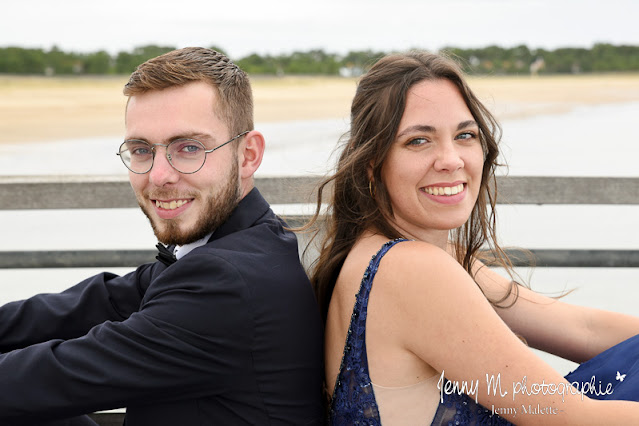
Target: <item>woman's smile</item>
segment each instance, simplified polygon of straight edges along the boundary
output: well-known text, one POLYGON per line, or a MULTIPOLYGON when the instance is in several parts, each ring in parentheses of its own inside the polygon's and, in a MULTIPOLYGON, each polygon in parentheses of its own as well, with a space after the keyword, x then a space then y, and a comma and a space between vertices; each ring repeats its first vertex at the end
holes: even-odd
POLYGON ((428 199, 432 200, 438 203, 447 204, 457 204, 463 200, 467 193, 465 183, 456 183, 452 184, 438 184, 420 188, 420 189, 428 199))

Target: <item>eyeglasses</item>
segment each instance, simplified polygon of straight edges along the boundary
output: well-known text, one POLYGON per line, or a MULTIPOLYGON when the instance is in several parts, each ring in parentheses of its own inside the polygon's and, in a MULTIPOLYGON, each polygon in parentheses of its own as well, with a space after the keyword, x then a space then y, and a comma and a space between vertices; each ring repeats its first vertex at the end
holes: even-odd
POLYGON ((195 173, 201 169, 205 163, 207 154, 212 152, 220 148, 249 133, 249 130, 239 134, 231 139, 212 149, 206 150, 204 145, 197 140, 188 138, 182 138, 171 141, 168 145, 160 144, 150 144, 143 140, 133 139, 125 140, 120 147, 117 154, 128 169, 134 173, 139 174, 143 174, 147 173, 152 169, 156 152, 156 146, 162 146, 166 148, 166 156, 168 161, 174 169, 183 174, 191 174, 195 173))

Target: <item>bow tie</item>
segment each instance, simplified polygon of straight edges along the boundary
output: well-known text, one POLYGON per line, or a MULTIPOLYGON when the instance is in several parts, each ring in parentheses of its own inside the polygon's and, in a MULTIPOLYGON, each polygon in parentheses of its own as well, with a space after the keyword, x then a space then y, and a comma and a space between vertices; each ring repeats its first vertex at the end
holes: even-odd
POLYGON ((169 266, 178 260, 173 253, 173 251, 168 249, 162 244, 158 243, 156 246, 158 250, 158 254, 155 258, 167 266, 169 266))

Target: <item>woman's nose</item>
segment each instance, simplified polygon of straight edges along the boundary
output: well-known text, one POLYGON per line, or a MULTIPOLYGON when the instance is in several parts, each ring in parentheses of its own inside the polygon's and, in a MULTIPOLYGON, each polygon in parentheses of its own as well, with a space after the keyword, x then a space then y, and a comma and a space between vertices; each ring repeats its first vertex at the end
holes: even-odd
POLYGON ((464 163, 459 151, 458 148, 453 141, 449 141, 438 145, 437 154, 434 166, 436 170, 452 172, 457 170, 463 167, 464 163))

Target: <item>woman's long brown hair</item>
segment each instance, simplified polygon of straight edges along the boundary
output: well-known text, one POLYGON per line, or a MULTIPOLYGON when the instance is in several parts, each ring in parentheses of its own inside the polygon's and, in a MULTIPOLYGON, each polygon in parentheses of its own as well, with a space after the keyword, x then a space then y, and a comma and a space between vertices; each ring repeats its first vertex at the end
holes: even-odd
MULTIPOLYGON (((473 263, 483 245, 487 245, 496 263, 511 271, 512 266, 508 258, 496 242, 495 227, 496 182, 494 172, 497 165, 498 143, 501 133, 499 124, 468 87, 461 71, 454 61, 443 56, 419 51, 391 55, 380 59, 360 81, 351 108, 351 128, 343 148, 334 174, 321 182, 318 188, 316 213, 303 229, 316 229, 316 237, 320 231, 317 226, 324 194, 332 187, 332 193, 326 214, 325 232, 318 257, 311 270, 311 278, 324 322, 334 286, 343 264, 351 248, 366 229, 374 229, 390 239, 403 237, 390 223, 393 214, 388 193, 381 178, 381 169, 387 154, 395 139, 405 107, 407 94, 411 87, 424 80, 449 80, 457 87, 479 127, 479 136, 484 153, 483 173, 478 198, 467 222, 453 232, 454 253, 459 263, 473 276, 473 263)), ((514 281, 503 299, 490 301, 496 304, 504 302, 516 286, 514 281)))

